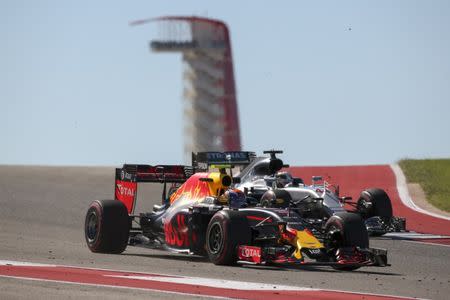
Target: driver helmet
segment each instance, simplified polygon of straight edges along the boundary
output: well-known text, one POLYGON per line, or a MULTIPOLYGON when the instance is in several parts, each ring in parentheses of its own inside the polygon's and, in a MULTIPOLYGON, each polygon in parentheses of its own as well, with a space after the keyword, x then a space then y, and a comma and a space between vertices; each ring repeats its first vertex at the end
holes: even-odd
POLYGON ((227 203, 230 208, 238 208, 245 207, 247 203, 245 195, 243 192, 237 189, 231 189, 229 190, 228 190, 218 198, 219 202, 223 205, 227 205, 227 203))
POLYGON ((277 187, 284 187, 287 185, 292 183, 293 182, 293 178, 291 174, 287 172, 283 171, 281 172, 277 172, 275 176, 276 180, 277 187))

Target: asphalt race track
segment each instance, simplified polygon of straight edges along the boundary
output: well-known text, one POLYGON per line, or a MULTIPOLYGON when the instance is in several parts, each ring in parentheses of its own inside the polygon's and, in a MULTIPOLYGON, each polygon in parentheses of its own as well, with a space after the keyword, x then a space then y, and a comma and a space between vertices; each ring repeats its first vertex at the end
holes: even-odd
MULTIPOLYGON (((393 266, 384 268, 365 267, 352 272, 340 272, 327 267, 276 268, 260 266, 218 267, 200 257, 180 255, 154 250, 130 247, 121 255, 94 254, 89 251, 84 241, 83 226, 86 209, 93 199, 111 199, 113 195, 114 168, 0 166, 0 261, 30 262, 52 265, 127 271, 129 273, 144 273, 172 275, 177 278, 196 277, 262 283, 266 284, 370 293, 389 295, 438 299, 447 299, 450 292, 450 246, 419 243, 413 241, 384 238, 370 240, 372 246, 388 249, 389 261, 393 266)), ((113 288, 99 285, 72 284, 45 280, 26 280, 18 278, 0 276, 0 299, 73 298, 89 298, 134 299, 141 298, 164 299, 202 299, 207 297, 159 292, 154 290, 113 288)), ((373 180, 371 186, 389 187, 388 192, 396 202, 396 189, 385 182, 393 180, 387 168, 370 179, 358 180, 354 178, 366 178, 357 171, 344 174, 340 171, 333 173, 332 168, 312 169, 295 169, 307 182, 311 173, 324 172, 341 184, 341 192, 355 197, 364 186, 367 180, 373 180)), ((152 205, 160 201, 161 186, 149 184, 140 190, 137 211, 151 210, 152 205)), ((425 232, 446 235, 450 226, 443 229, 436 225, 433 219, 422 219, 408 222, 419 233, 421 221, 425 232)), ((394 214, 415 217, 408 210, 394 202, 394 214)), ((70 276, 66 269, 61 276, 70 276)))

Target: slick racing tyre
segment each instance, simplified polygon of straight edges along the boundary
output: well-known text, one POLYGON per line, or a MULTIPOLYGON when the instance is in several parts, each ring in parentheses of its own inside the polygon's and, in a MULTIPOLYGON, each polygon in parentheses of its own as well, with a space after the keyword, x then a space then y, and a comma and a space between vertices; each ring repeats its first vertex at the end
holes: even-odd
POLYGON ((373 188, 364 190, 361 194, 359 199, 357 203, 357 209, 364 219, 370 218, 371 217, 378 216, 386 220, 390 219, 393 216, 391 200, 384 190, 377 188, 373 188))
POLYGON ((245 245, 250 243, 251 239, 251 229, 246 218, 245 214, 239 211, 229 210, 220 210, 211 219, 208 225, 206 235, 206 250, 210 261, 217 265, 231 265, 237 262, 238 245, 245 245))
MULTIPOLYGON (((339 248, 351 248, 356 247, 365 248, 369 248, 369 238, 367 230, 363 221, 359 215, 355 213, 345 212, 339 212, 329 218, 325 225, 326 234, 325 245, 326 250, 330 255, 334 255, 339 248)), ((358 266, 344 266, 333 265, 333 268, 340 270, 354 270, 360 267, 358 266)))
POLYGON ((127 246, 130 228, 131 224, 126 207, 123 203, 117 200, 95 200, 90 206, 87 212, 85 220, 85 238, 89 249, 93 252, 118 254, 123 252, 127 246))

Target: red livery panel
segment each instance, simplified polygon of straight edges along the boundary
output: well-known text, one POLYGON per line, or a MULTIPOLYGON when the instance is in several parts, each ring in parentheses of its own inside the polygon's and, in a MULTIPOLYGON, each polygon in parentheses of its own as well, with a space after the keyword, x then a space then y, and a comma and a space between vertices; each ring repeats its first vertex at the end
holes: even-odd
POLYGON ((259 264, 261 263, 261 248, 259 247, 251 246, 247 246, 243 245, 245 246, 239 246, 238 254, 239 260, 248 261, 253 262, 259 264))
POLYGON ((116 179, 115 184, 115 199, 120 201, 124 203, 130 215, 133 211, 134 205, 137 192, 137 183, 135 182, 119 180, 116 179))
POLYGON ((165 241, 168 245, 173 246, 179 248, 189 248, 188 232, 187 219, 187 214, 179 213, 168 222, 164 224, 165 241))

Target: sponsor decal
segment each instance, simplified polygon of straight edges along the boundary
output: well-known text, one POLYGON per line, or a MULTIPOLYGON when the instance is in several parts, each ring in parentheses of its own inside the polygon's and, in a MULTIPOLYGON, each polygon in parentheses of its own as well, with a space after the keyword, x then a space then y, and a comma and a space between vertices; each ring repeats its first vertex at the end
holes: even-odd
POLYGON ((116 180, 115 189, 115 199, 116 199, 124 203, 127 208, 129 214, 130 213, 131 213, 133 209, 135 197, 137 189, 137 183, 135 182, 116 180))
POLYGON ((117 185, 117 189, 118 189, 120 195, 129 196, 135 197, 135 190, 129 187, 123 186, 123 185, 118 183, 117 185))
POLYGON ((132 180, 132 174, 127 173, 123 168, 121 171, 121 176, 120 176, 122 180, 132 180))
POLYGON ((208 151, 207 156, 208 161, 220 161, 218 162, 227 161, 244 161, 248 160, 247 153, 243 152, 209 152, 208 151))
POLYGON ((261 263, 261 249, 260 247, 248 246, 239 246, 238 253, 239 259, 256 263, 261 263))
POLYGON ((311 254, 316 255, 320 254, 321 252, 321 250, 319 249, 308 249, 311 254))
POLYGON ((203 162, 198 162, 200 163, 197 163, 198 168, 203 170, 207 170, 208 168, 208 164, 203 162))

